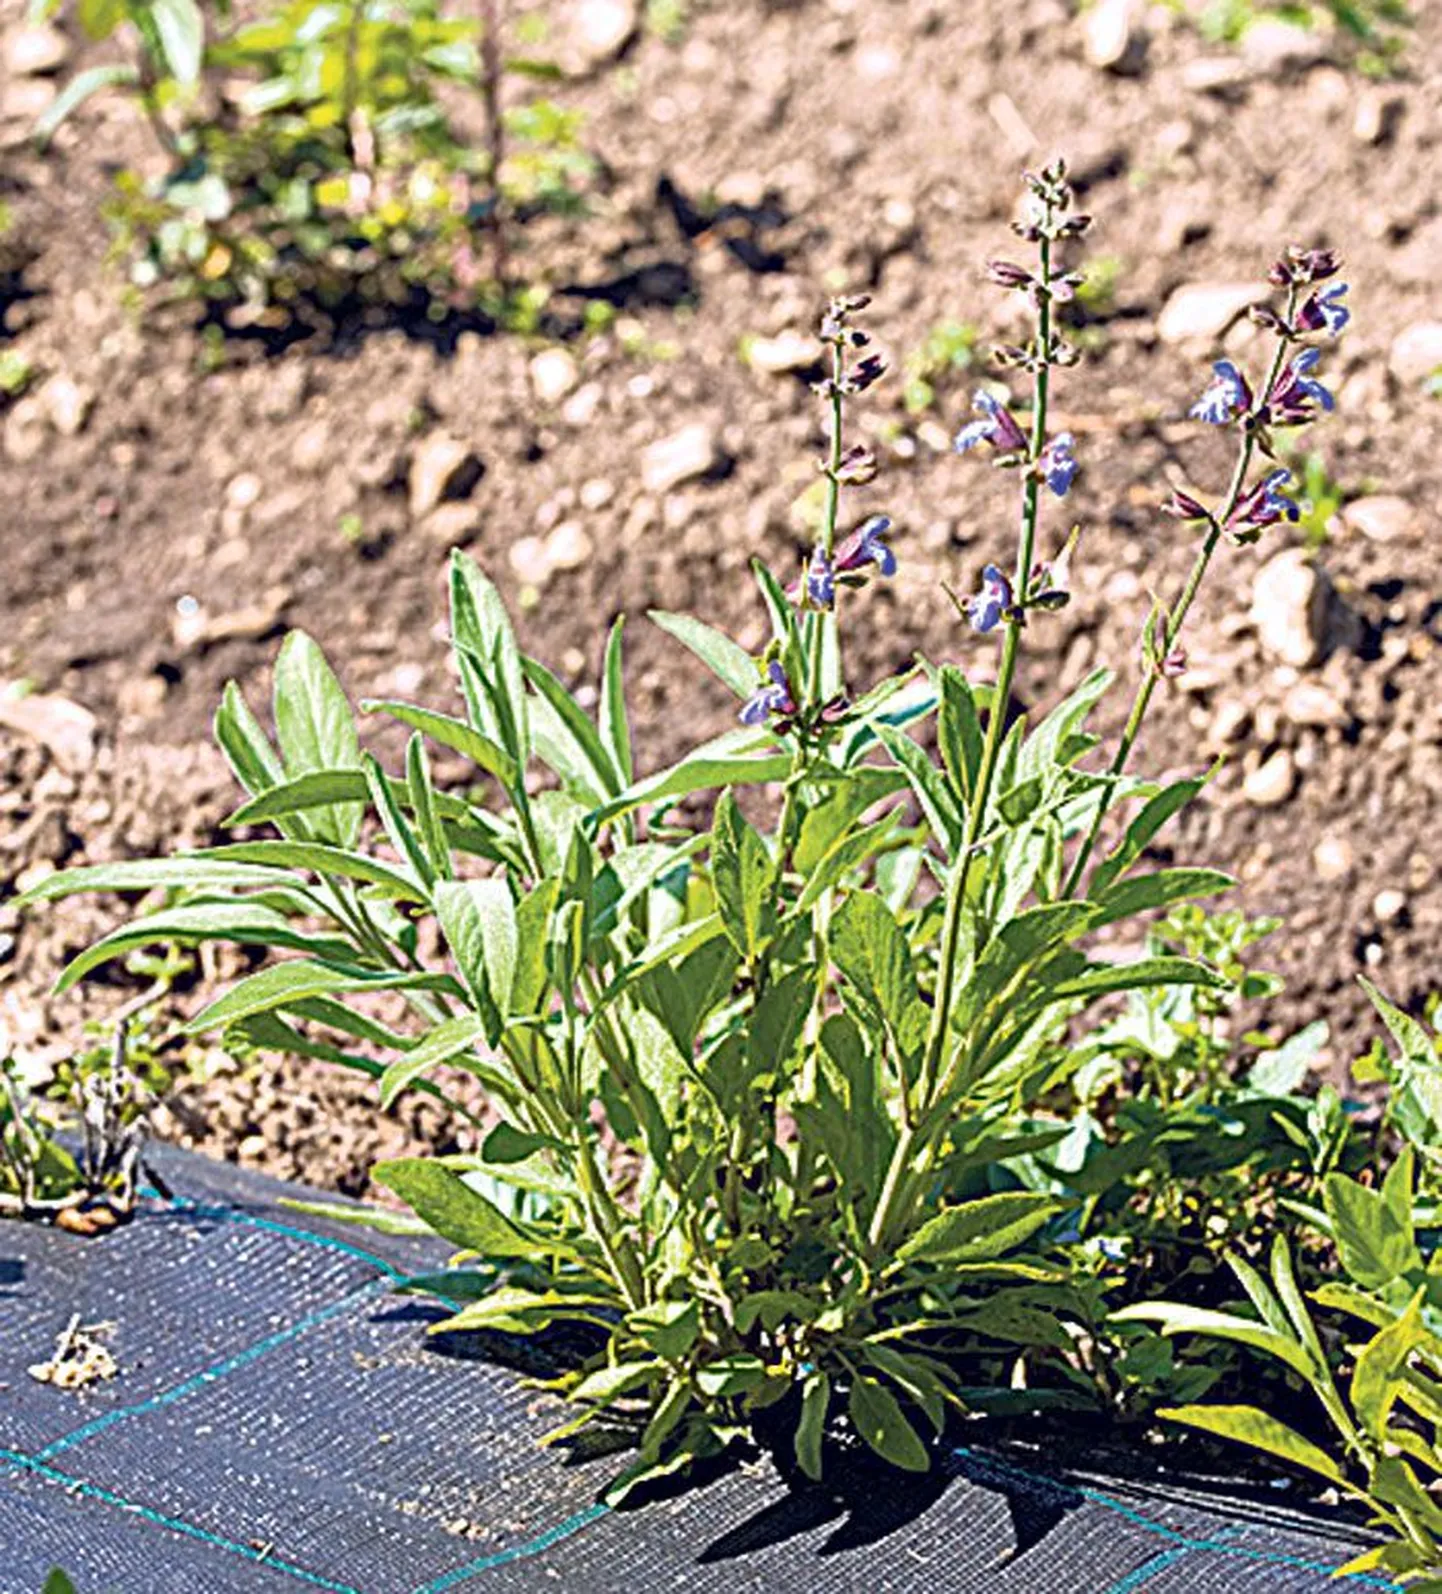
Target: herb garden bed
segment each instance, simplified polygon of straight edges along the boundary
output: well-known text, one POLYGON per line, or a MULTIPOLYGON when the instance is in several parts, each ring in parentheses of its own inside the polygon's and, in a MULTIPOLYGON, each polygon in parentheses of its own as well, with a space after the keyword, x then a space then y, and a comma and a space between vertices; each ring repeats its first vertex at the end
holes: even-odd
POLYGON ((131 1223, 97 1242, 33 1224, 0 1227, 0 1387, 5 1387, 0 1480, 0 1590, 31 1594, 58 1563, 82 1594, 144 1594, 321 1589, 343 1594, 408 1594, 455 1589, 617 1591, 641 1587, 704 1590, 1073 1590, 1080 1594, 1234 1594, 1391 1586, 1376 1576, 1330 1578, 1362 1543, 1340 1520, 1294 1513, 1257 1495, 1061 1472, 1046 1477, 1037 1461, 957 1448, 928 1477, 908 1477, 855 1454, 822 1486, 788 1487, 768 1463, 733 1465, 699 1488, 612 1513, 599 1500, 616 1458, 581 1461, 538 1445, 565 1410, 500 1363, 509 1342, 471 1336, 467 1366, 423 1331, 444 1312, 423 1299, 394 1293, 399 1280, 438 1261, 436 1245, 342 1227, 280 1205, 310 1192, 182 1153, 153 1158, 173 1194, 145 1198, 131 1223), (85 1325, 105 1324, 118 1375, 75 1392, 27 1376, 75 1313, 85 1325))

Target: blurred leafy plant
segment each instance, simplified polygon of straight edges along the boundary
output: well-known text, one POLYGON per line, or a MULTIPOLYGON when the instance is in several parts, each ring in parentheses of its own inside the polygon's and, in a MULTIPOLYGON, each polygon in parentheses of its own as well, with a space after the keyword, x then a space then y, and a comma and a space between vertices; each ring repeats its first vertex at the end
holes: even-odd
POLYGON ((1416 22, 1413 8, 1403 0, 1200 0, 1168 0, 1175 12, 1196 22, 1204 37, 1219 42, 1237 42, 1256 21, 1272 16, 1304 28, 1333 27, 1351 45, 1358 68, 1369 75, 1380 75, 1395 70, 1405 49, 1406 31, 1416 22))
POLYGON ((47 138, 87 95, 109 85, 129 88, 139 96, 170 165, 158 180, 123 171, 106 211, 134 282, 266 325, 282 325, 307 304, 329 312, 353 302, 422 308, 432 318, 475 306, 504 322, 530 315, 534 287, 512 281, 510 262, 525 217, 544 210, 577 211, 593 165, 580 144, 580 117, 540 94, 502 109, 503 79, 547 80, 558 74, 544 62, 503 56, 501 0, 482 5, 482 23, 443 14, 436 0, 291 0, 234 28, 205 35, 205 18, 193 0, 137 0, 127 7, 86 0, 80 20, 95 37, 107 37, 128 20, 139 30, 138 60, 95 67, 70 82, 37 130, 47 138), (466 90, 480 94, 486 133, 478 149, 451 122, 449 99, 466 90))
POLYGON ((970 324, 943 319, 929 329, 920 345, 906 353, 903 362, 902 401, 909 414, 919 415, 935 407, 943 397, 948 396, 956 378, 971 370, 977 361, 978 330, 970 324))

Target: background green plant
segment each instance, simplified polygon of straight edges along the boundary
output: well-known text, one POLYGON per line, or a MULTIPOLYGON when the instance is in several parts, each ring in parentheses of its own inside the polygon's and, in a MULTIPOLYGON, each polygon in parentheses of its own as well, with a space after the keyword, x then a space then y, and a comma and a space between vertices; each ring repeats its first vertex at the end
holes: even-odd
POLYGON ((169 162, 155 180, 124 170, 106 208, 116 246, 136 285, 278 326, 303 305, 334 313, 354 300, 420 309, 436 319, 457 308, 476 308, 504 320, 535 314, 525 283, 512 282, 511 264, 527 217, 541 211, 578 211, 593 166, 580 141, 580 117, 539 92, 503 108, 501 80, 547 81, 559 76, 545 61, 502 55, 500 7, 484 9, 490 33, 471 18, 443 15, 435 0, 291 0, 233 27, 225 7, 208 16, 191 0, 84 0, 77 17, 91 38, 111 38, 124 22, 135 28, 135 59, 99 65, 72 78, 36 129, 47 140, 88 94, 109 86, 135 93, 169 162), (457 91, 474 93, 483 108, 485 132, 478 144, 457 130, 446 104, 457 91))

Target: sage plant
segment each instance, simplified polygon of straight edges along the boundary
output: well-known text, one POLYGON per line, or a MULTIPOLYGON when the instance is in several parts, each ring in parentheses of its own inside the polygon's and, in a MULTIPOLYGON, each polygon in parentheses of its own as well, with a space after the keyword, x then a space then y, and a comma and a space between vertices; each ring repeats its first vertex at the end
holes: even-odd
POLYGON ((1042 1109, 1084 1053, 1058 1044, 1098 1000, 1119 992, 1228 983, 1213 967, 1164 952, 1123 963, 1086 952, 1097 929, 1224 890, 1229 878, 1205 867, 1147 867, 1146 845, 1203 781, 1157 787, 1125 769, 1157 676, 1176 668, 1182 622, 1217 544, 1250 537, 1288 511, 1280 481, 1246 479, 1270 426, 1325 406, 1306 340, 1346 313, 1317 256, 1288 256, 1288 308, 1272 327, 1280 353, 1258 389, 1220 370, 1204 416, 1240 430, 1234 483, 1216 510, 1194 506, 1208 534, 1188 591, 1148 628, 1151 669, 1110 768, 1085 767, 1100 741, 1085 725, 1112 678, 1099 669, 1034 724, 1007 711, 1026 628, 1068 603, 1077 537, 1043 539, 1042 504, 1067 496, 1081 467, 1075 439, 1047 425, 1053 372, 1075 361, 1054 314, 1081 280, 1059 257, 1084 231, 1059 164, 1028 179, 1030 264, 995 263, 991 280, 1034 306, 1035 335, 1002 355, 1031 385, 1025 407, 983 389, 957 446, 988 450, 1019 482, 1018 547, 958 609, 965 629, 999 639, 993 680, 930 661, 872 685, 848 680, 844 644, 872 584, 895 573, 906 539, 886 514, 852 502, 878 479, 878 459, 847 435, 848 409, 885 375, 854 295, 834 299, 822 317, 825 505, 816 539, 783 575, 753 562, 771 636, 758 657, 691 615, 652 616, 736 696, 730 729, 652 773, 635 771, 619 620, 605 643, 594 717, 573 688, 520 649, 499 592, 467 557, 452 558, 450 630, 460 700, 441 709, 388 700, 362 705, 412 730, 403 768, 391 773, 361 747, 352 705, 314 642, 288 637, 276 665, 273 740, 232 685, 217 714, 216 735, 248 797, 228 821, 238 839, 194 854, 55 874, 33 890, 31 903, 87 889, 164 891, 172 896, 79 956, 61 984, 142 943, 226 939, 283 953, 218 996, 188 1024, 375 1075, 381 1102, 424 1088, 473 1116, 474 1150, 384 1163, 374 1173, 459 1253, 435 1287, 462 1307, 439 1328, 536 1333, 569 1321, 597 1336, 556 1383, 580 1408, 563 1433, 604 1413, 633 1419, 638 1456, 616 1487, 680 1469, 757 1431, 806 1474, 820 1476, 832 1423, 844 1420, 887 1461, 920 1470, 950 1414, 1046 1400, 1044 1347, 1067 1342, 1078 1311, 1069 1247, 1078 1200, 1065 1190, 1028 1188, 1024 1171, 1063 1135, 1042 1109), (471 760, 481 797, 436 789, 428 742, 471 760), (1136 797, 1144 806, 1076 893, 1111 804, 1136 797), (753 824, 736 798, 748 786, 773 792, 772 822, 753 824), (710 824, 679 826, 676 804, 701 796, 710 824))

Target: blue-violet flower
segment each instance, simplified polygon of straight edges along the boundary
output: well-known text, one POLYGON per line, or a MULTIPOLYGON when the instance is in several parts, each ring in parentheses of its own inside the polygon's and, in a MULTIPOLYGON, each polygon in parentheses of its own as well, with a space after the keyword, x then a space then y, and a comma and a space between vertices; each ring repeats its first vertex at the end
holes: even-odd
POLYGON ((823 548, 819 544, 814 550, 806 573, 805 592, 806 607, 815 609, 828 610, 834 607, 836 591, 835 567, 823 548))
POLYGON ((767 667, 768 682, 760 685, 740 710, 739 717, 742 723, 752 726, 761 726, 772 716, 788 716, 796 714, 796 707, 784 668, 774 659, 767 667))
POLYGON ((1324 290, 1314 291, 1304 304, 1298 315, 1297 324, 1301 330, 1313 332, 1324 330, 1331 336, 1336 337, 1351 320, 1351 312, 1342 302, 1349 290, 1347 283, 1337 283, 1324 290))
POLYGON ((1190 416, 1215 425, 1225 425, 1238 415, 1248 411, 1252 403, 1252 393, 1245 378, 1234 363, 1228 360, 1216 361, 1213 367, 1214 376, 1212 381, 1189 411, 1190 416))
POLYGON ((1026 437, 1006 407, 986 390, 979 390, 974 393, 973 408, 980 418, 967 424, 957 434, 954 445, 956 451, 964 453, 983 442, 989 442, 1001 453, 1026 448, 1026 437))
POLYGON ((1285 519, 1294 522, 1299 519, 1300 511, 1296 502, 1280 489, 1292 479, 1291 472, 1285 468, 1278 468, 1256 483, 1238 502, 1228 522, 1229 527, 1251 527, 1259 530, 1285 519))
POLYGON ((1038 461, 1044 481, 1057 497, 1065 496, 1080 467, 1074 453, 1074 436, 1069 432, 1062 432, 1052 439, 1043 450, 1038 461))
POLYGON ((895 574, 897 566, 896 555, 882 540, 891 527, 890 518, 874 514, 848 535, 837 547, 835 557, 835 569, 838 574, 849 574, 869 563, 874 563, 882 576, 889 577, 895 574))
POLYGON ((967 615, 972 627, 984 635, 995 629, 1013 608, 1013 590, 1010 580, 997 566, 989 564, 984 568, 981 589, 978 593, 966 600, 967 615))
POLYGON ((1299 351, 1280 374, 1268 399, 1268 406, 1278 424, 1298 424, 1313 419, 1318 410, 1331 411, 1335 406, 1332 394, 1321 382, 1309 376, 1320 360, 1320 351, 1313 346, 1299 351))

